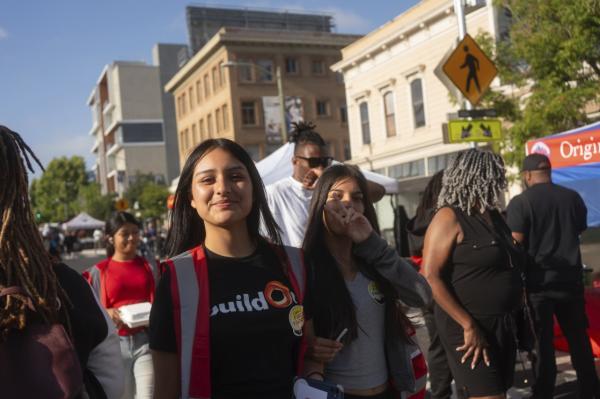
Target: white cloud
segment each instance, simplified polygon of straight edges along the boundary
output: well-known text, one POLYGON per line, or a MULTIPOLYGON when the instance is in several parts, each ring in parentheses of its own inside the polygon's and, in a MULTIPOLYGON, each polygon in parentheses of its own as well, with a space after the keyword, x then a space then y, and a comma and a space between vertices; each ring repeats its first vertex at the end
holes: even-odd
POLYGON ((4 28, 0 27, 0 40, 2 40, 8 38, 8 33, 4 28))

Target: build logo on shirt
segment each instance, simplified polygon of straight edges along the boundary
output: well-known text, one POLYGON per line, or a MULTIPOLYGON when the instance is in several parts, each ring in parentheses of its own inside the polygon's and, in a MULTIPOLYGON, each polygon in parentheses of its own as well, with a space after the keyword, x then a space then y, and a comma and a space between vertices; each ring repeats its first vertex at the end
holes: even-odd
POLYGON ((259 291, 256 295, 245 293, 235 295, 235 300, 221 303, 212 307, 210 317, 213 317, 219 314, 224 314, 240 312, 259 312, 271 309, 284 309, 290 307, 288 318, 293 331, 296 336, 301 336, 304 322, 303 306, 298 304, 295 294, 284 284, 278 281, 272 280, 267 283, 263 291, 259 291))

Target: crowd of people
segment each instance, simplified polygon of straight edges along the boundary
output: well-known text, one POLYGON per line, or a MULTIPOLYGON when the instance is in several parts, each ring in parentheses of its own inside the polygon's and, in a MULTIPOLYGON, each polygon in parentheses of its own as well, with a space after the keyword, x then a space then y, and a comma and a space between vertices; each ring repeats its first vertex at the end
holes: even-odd
POLYGON ((431 398, 450 398, 452 380, 460 398, 504 398, 513 381, 516 355, 524 332, 533 337, 534 369, 533 398, 551 398, 556 378, 552 321, 555 315, 569 343, 579 385, 578 398, 600 398, 600 389, 586 329, 579 236, 586 228, 586 207, 577 193, 551 183, 551 161, 539 153, 526 157, 522 167, 526 191, 510 201, 505 215, 501 212, 507 181, 503 159, 492 151, 473 149, 460 152, 444 170, 433 176, 408 227, 412 258, 404 258, 381 237, 372 200, 380 194, 355 166, 334 163, 313 123, 294 125, 292 176, 265 188, 251 156, 238 144, 227 139, 208 139, 189 154, 180 175, 166 239, 166 258, 161 264, 141 253, 141 223, 128 212, 116 212, 106 223, 107 257, 80 275, 48 253, 37 231, 28 197, 27 171, 40 162, 18 134, 0 126, 0 348, 0 384, 4 397, 159 398, 210 398, 279 399, 293 397, 300 382, 322 393, 320 397, 359 399, 424 398, 428 376, 431 398), (407 315, 408 308, 421 308, 431 338, 426 361, 415 339, 413 321, 407 315), (151 303, 149 322, 133 325, 124 319, 124 307, 151 303), (57 362, 71 353, 79 368, 58 367, 57 362), (31 332, 42 325, 42 338, 60 332, 61 341, 42 340, 31 332), (53 389, 30 382, 41 376, 56 383, 53 389), (60 353, 48 364, 37 361, 45 352, 60 353))

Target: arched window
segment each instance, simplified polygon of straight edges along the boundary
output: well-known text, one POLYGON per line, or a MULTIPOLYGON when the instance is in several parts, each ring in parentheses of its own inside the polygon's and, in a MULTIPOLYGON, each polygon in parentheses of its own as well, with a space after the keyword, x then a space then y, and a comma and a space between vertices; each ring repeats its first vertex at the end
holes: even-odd
POLYGON ((426 125, 425 117, 424 104, 422 84, 422 79, 415 79, 410 83, 413 112, 414 127, 418 128, 426 125))

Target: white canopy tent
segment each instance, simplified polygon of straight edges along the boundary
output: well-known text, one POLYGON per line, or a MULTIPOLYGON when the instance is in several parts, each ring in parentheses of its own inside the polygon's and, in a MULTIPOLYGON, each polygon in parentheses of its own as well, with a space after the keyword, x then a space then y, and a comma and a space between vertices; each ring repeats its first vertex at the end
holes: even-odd
POLYGON ((83 212, 78 215, 72 219, 62 225, 64 230, 86 230, 103 229, 106 222, 95 219, 88 214, 83 212))
MULTIPOLYGON (((290 143, 286 143, 267 157, 255 164, 266 186, 277 181, 292 175, 292 165, 291 161, 294 153, 294 145, 290 143)), ((398 193, 399 189, 397 180, 377 173, 365 170, 361 168, 361 171, 369 181, 376 183, 384 187, 386 194, 393 194, 398 193)))

